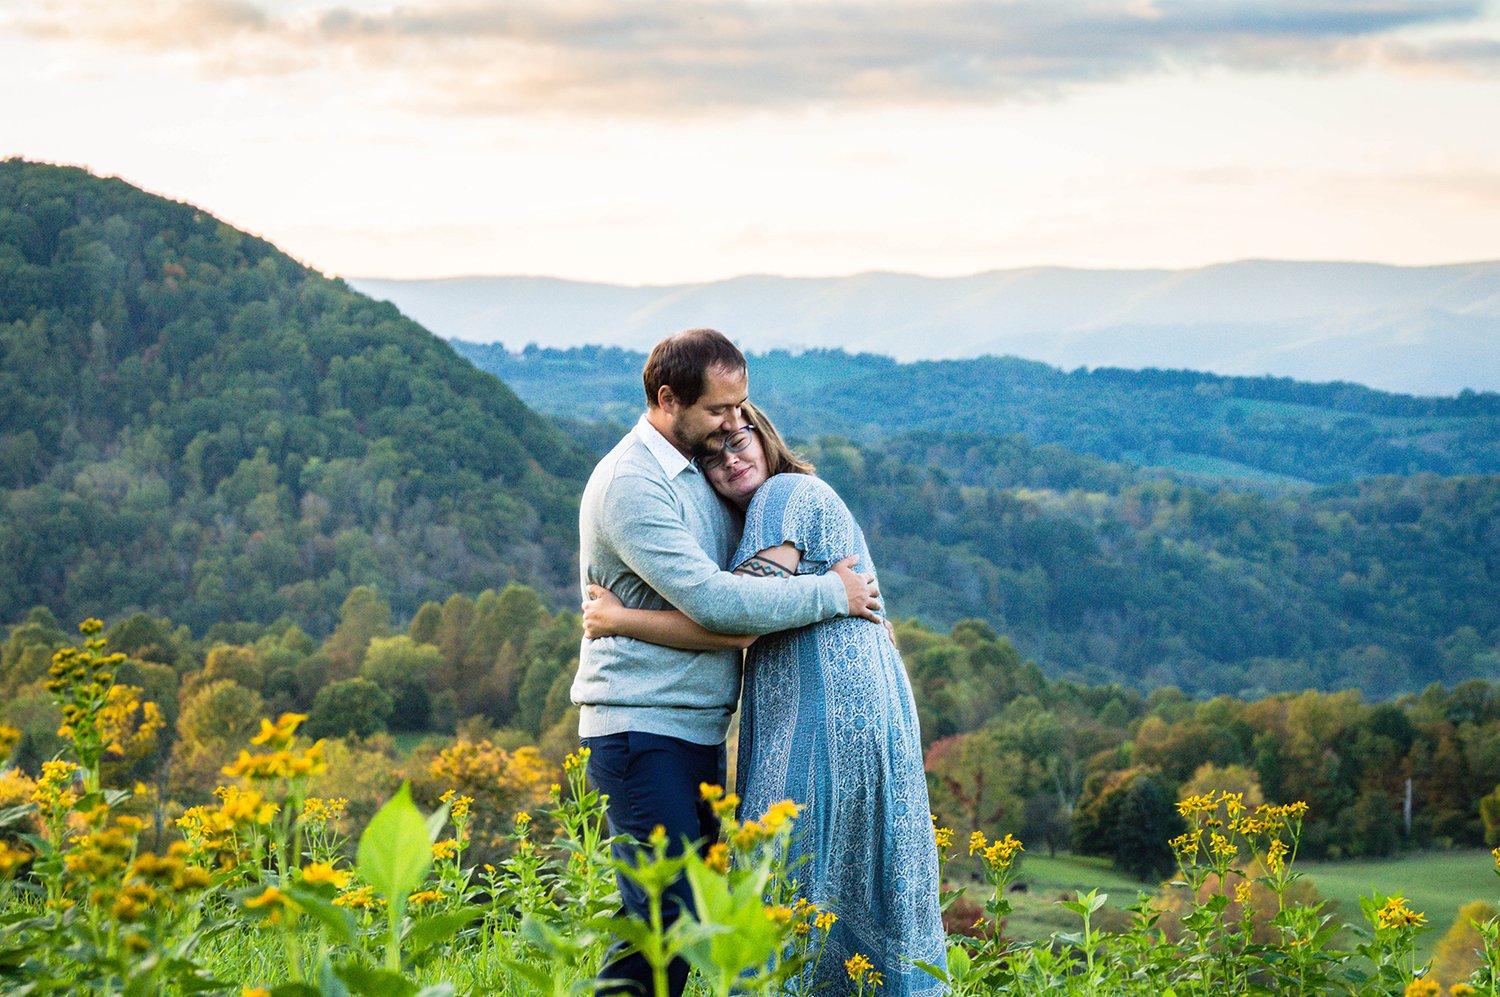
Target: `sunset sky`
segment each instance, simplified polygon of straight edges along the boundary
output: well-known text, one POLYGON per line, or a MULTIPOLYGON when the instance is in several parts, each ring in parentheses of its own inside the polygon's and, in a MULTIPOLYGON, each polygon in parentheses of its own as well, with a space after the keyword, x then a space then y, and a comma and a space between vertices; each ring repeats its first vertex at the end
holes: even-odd
POLYGON ((949 276, 1017 266, 1184 267, 1245 258, 1364 260, 1411 264, 1500 259, 1500 8, 1466 0, 741 0, 432 0, 0 0, 0 155, 79 165, 203 207, 330 274, 393 277, 530 273, 632 284, 708 280, 748 273, 832 276, 879 269, 949 276))

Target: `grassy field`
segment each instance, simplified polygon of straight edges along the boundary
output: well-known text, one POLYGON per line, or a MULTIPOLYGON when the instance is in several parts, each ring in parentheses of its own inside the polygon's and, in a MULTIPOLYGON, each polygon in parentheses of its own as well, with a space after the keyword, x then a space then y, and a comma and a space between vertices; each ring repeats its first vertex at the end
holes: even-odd
MULTIPOLYGON (((1363 923, 1358 898, 1375 892, 1404 895, 1411 907, 1425 913, 1430 928, 1419 937, 1419 953, 1424 959, 1451 925, 1461 905, 1476 900, 1487 900, 1500 905, 1500 881, 1493 872, 1494 860, 1487 851, 1477 850, 1418 853, 1384 860, 1325 862, 1300 861, 1296 865, 1314 884, 1344 922, 1363 923)), ((1008 923, 1010 935, 1020 939, 1041 939, 1058 930, 1073 930, 1077 919, 1055 903, 1061 897, 1094 888, 1109 895, 1108 906, 1120 911, 1135 901, 1138 894, 1153 887, 1115 871, 1106 859, 1060 854, 1054 858, 1027 852, 1017 880, 1026 890, 1010 894, 1015 910, 1008 923)), ((1123 920, 1123 914, 1105 918, 1104 923, 1123 920)), ((980 899, 980 890, 971 887, 972 898, 980 899)), ((1339 944, 1353 944, 1346 935, 1339 944)))

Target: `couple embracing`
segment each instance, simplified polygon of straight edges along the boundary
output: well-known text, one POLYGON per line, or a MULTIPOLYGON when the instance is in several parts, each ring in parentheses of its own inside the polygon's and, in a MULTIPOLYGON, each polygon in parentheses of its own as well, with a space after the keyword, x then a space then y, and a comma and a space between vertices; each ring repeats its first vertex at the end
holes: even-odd
MULTIPOLYGON (((607 798, 618 858, 630 858, 658 825, 667 831, 670 854, 716 842, 719 822, 698 787, 726 781, 726 733, 738 702, 742 704, 736 786, 744 815, 752 819, 783 798, 803 807, 789 851, 805 898, 838 915, 818 964, 820 994, 848 991, 843 962, 859 952, 883 975, 885 995, 937 995, 943 988, 912 961, 943 965, 944 939, 938 905, 938 869, 915 706, 903 663, 880 614, 880 594, 862 532, 839 497, 786 444, 748 397, 748 370, 743 354, 718 331, 695 328, 655 346, 643 371, 647 409, 631 432, 597 465, 582 496, 580 531, 585 633, 572 699, 580 708, 580 741, 589 749, 588 778, 607 798)), ((652 975, 643 958, 618 948, 600 974, 600 994, 648 994, 652 975)), ((619 877, 624 906, 644 917, 646 900, 632 882, 619 877)), ((685 882, 667 894, 668 918, 693 905, 685 882)), ((683 991, 689 968, 679 959, 669 973, 673 994, 683 991)))

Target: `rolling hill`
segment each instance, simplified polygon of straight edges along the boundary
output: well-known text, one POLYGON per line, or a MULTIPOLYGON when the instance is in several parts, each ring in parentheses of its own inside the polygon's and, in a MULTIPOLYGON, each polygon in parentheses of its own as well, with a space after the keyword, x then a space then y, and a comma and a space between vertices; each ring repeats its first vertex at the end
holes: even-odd
POLYGON ((576 499, 590 462, 585 452, 501 385, 399 312, 305 268, 271 246, 192 207, 74 169, 10 160, 0 163, 0 618, 11 619, 40 603, 65 620, 139 609, 168 615, 199 630, 226 620, 269 620, 285 614, 326 633, 351 586, 372 582, 400 612, 412 613, 424 600, 522 578, 556 597, 575 587, 576 499))
POLYGON ((883 355, 903 361, 1015 356, 1056 366, 1187 369, 1236 376, 1272 375, 1307 381, 1345 381, 1408 394, 1453 395, 1464 389, 1500 391, 1500 261, 1411 268, 1356 263, 1244 261, 1188 270, 1080 270, 1040 267, 943 279, 877 272, 837 278, 740 277, 711 283, 629 287, 533 277, 473 277, 418 281, 353 278, 353 287, 396 305, 444 338, 557 348, 596 344, 642 351, 668 332, 696 325, 719 327, 749 351, 834 349, 883 355))

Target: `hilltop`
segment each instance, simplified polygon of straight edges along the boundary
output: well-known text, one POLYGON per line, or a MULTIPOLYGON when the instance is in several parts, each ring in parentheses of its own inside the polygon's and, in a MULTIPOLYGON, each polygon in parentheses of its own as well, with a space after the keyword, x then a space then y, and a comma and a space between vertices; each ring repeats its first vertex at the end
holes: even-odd
POLYGON ((374 583, 399 612, 411 613, 426 600, 522 578, 556 597, 576 584, 567 554, 575 545, 577 495, 590 462, 584 451, 508 390, 388 304, 376 302, 299 264, 270 245, 196 209, 81 170, 10 160, 0 166, 0 509, 0 618, 11 619, 40 603, 65 619, 136 609, 165 614, 200 629, 225 619, 265 621, 289 614, 311 630, 327 632, 351 586, 374 583))

